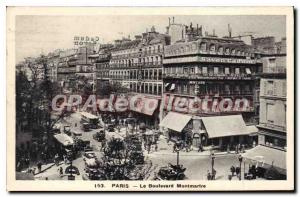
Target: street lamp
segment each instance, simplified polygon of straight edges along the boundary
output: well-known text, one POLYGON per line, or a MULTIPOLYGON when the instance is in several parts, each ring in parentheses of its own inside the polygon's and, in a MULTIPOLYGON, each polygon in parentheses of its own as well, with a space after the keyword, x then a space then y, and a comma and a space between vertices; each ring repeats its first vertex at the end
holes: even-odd
POLYGON ((215 156, 213 152, 211 152, 211 169, 212 175, 212 179, 213 181, 215 177, 214 176, 214 164, 215 156))
POLYGON ((180 153, 182 143, 179 141, 178 140, 175 144, 175 150, 177 154, 177 166, 179 166, 179 151, 180 153))
POLYGON ((241 169, 243 158, 241 154, 240 154, 238 158, 239 162, 240 162, 240 166, 238 167, 240 167, 240 171, 239 180, 241 180, 241 176, 242 170, 241 169))

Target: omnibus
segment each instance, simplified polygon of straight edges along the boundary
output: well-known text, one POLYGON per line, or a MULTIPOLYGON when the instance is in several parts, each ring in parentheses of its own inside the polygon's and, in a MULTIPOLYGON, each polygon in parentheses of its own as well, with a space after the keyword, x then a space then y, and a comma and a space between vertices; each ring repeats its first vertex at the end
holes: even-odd
POLYGON ((90 113, 86 112, 81 112, 81 123, 88 123, 88 126, 92 129, 96 129, 100 126, 98 124, 99 122, 99 117, 96 116, 90 113))

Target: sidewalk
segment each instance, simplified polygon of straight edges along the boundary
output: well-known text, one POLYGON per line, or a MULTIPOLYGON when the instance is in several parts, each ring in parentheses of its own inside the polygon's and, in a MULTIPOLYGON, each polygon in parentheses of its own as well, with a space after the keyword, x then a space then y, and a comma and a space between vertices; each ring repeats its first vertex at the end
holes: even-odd
MULTIPOLYGON (((171 142, 167 143, 167 140, 165 136, 160 136, 160 138, 158 142, 158 151, 154 151, 154 148, 152 147, 150 152, 149 154, 156 155, 164 155, 177 154, 176 152, 173 152, 173 143, 171 142)), ((210 156, 211 154, 211 150, 210 152, 209 147, 206 147, 206 150, 202 151, 203 152, 198 152, 198 148, 192 147, 192 150, 188 152, 184 151, 186 150, 184 149, 179 152, 180 156, 210 156)), ((234 152, 236 151, 230 151, 229 153, 226 151, 222 151, 214 150, 214 155, 217 156, 232 154, 234 154, 239 155, 234 152)), ((148 155, 148 150, 144 150, 144 154, 147 155, 148 155)))

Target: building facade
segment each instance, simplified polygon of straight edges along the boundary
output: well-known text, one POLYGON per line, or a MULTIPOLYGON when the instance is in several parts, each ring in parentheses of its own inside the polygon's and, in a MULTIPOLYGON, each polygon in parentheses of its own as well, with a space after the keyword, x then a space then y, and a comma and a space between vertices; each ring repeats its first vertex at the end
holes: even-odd
POLYGON ((287 85, 286 82, 286 54, 275 54, 263 57, 263 72, 261 76, 261 80, 260 103, 260 116, 258 128, 259 128, 259 136, 258 140, 259 144, 261 144, 273 147, 282 148, 284 149, 286 146, 286 89, 287 85))
MULTIPOLYGON (((205 126, 201 121, 201 117, 205 117, 231 115, 242 115, 244 121, 248 124, 252 124, 255 115, 254 96, 256 89, 256 74, 261 72, 262 68, 261 61, 255 57, 252 47, 245 44, 242 40, 229 37, 218 38, 213 31, 211 35, 206 32, 204 37, 202 34, 202 28, 191 26, 186 26, 182 39, 171 45, 165 47, 165 53, 163 62, 164 66, 163 79, 164 84, 163 103, 164 117, 171 111, 192 115, 195 128, 192 129, 194 133, 198 133, 202 137, 211 138, 210 143, 217 144, 222 144, 222 138, 229 137, 224 134, 210 136, 210 133, 201 132, 205 126)), ((234 140, 227 139, 225 140, 234 143, 246 143, 246 138, 238 138, 234 140)), ((245 132, 245 137, 250 132, 245 132)))

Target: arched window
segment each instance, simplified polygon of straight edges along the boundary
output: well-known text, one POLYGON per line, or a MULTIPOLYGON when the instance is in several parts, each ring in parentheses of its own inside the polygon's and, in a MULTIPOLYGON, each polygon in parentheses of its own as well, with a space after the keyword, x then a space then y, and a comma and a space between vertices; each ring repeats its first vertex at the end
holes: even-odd
POLYGON ((200 50, 202 51, 206 51, 206 43, 201 43, 200 46, 200 50))
POLYGON ((230 49, 228 48, 225 49, 225 54, 228 55, 230 54, 230 49))
POLYGON ((231 54, 234 55, 235 55, 236 51, 235 49, 232 49, 231 54))
POLYGON ((213 44, 211 44, 210 47, 210 52, 211 52, 215 53, 216 49, 216 46, 213 44))
POLYGON ((187 52, 190 51, 190 48, 187 44, 186 49, 187 52))
POLYGON ((192 45, 192 49, 194 52, 197 48, 197 47, 196 43, 193 43, 192 45))
POLYGON ((223 47, 219 47, 218 52, 219 54, 223 54, 224 50, 223 47))

